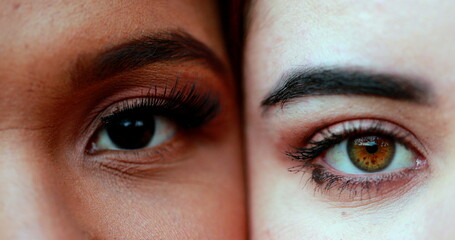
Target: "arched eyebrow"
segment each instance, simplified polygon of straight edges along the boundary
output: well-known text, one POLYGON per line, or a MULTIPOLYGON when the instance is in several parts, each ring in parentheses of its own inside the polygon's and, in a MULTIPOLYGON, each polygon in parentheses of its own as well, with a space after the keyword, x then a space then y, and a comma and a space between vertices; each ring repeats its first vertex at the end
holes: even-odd
POLYGON ((309 68, 307 69, 298 69, 284 75, 279 82, 279 85, 266 96, 261 103, 261 107, 266 111, 271 107, 277 104, 284 104, 293 99, 312 96, 331 95, 357 95, 381 97, 387 98, 395 100, 411 102, 419 104, 428 104, 432 103, 433 93, 429 85, 419 79, 400 75, 384 73, 378 73, 365 70, 337 68, 309 68))
POLYGON ((97 82, 106 78, 143 67, 150 64, 167 62, 174 63, 197 61, 204 63, 210 69, 218 73, 225 73, 225 64, 210 48, 187 33, 180 31, 168 31, 156 33, 125 42, 101 52, 88 55, 80 56, 77 60, 71 75, 75 83, 78 87, 82 87, 95 81, 97 82))

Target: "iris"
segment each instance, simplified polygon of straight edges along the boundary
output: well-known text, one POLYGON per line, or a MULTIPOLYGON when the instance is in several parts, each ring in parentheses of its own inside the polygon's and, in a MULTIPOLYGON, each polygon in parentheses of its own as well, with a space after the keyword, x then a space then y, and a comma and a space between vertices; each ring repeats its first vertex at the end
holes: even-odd
POLYGON ((350 159, 355 166, 360 169, 367 172, 376 172, 384 169, 389 166, 394 156, 395 152, 395 145, 394 141, 385 137, 375 136, 363 136, 349 139, 347 146, 347 150, 350 159))

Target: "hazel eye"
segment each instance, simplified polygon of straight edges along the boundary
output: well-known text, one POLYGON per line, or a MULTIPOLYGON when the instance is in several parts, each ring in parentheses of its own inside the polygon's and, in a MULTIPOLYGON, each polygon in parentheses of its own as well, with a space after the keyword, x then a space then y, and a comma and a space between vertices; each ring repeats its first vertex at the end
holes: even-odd
POLYGON ((416 162, 416 155, 413 151, 408 149, 402 144, 395 140, 391 137, 375 135, 369 135, 365 136, 355 136, 341 142, 328 150, 324 158, 327 163, 339 171, 350 174, 364 174, 382 172, 388 172, 394 170, 406 168, 412 168, 416 162))
POLYGON ((152 147, 164 143, 173 137, 176 132, 176 125, 164 117, 151 115, 146 109, 139 109, 135 110, 126 111, 103 120, 104 124, 98 131, 91 143, 91 147, 90 152, 94 152, 104 150, 134 150, 152 147))

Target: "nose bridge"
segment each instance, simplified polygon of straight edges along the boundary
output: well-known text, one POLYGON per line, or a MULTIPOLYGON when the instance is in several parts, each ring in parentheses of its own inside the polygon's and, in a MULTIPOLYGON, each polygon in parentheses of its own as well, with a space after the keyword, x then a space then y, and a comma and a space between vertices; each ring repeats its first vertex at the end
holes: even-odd
POLYGON ((70 215, 65 209, 66 207, 62 197, 59 196, 59 186, 54 179, 53 170, 54 168, 52 162, 56 159, 50 159, 51 157, 38 148, 39 144, 32 144, 32 134, 10 131, 8 134, 4 132, 0 133, 0 239, 79 239, 83 238, 79 232, 70 215), (28 135, 29 139, 25 139, 28 135))

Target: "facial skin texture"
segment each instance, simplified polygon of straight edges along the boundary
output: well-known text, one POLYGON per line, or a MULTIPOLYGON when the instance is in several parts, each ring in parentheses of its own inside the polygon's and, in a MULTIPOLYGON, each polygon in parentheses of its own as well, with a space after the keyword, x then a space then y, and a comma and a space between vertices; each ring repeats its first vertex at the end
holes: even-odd
POLYGON ((246 111, 247 159, 248 163, 251 228, 251 239, 454 239, 455 231, 451 225, 455 209, 453 205, 455 194, 454 182, 455 156, 453 145, 455 141, 454 106, 455 71, 453 67, 455 47, 455 22, 452 16, 455 9, 454 1, 339 1, 297 1, 259 0, 252 3, 248 18, 244 76, 246 111), (390 122, 409 132, 420 143, 415 145, 424 149, 421 154, 427 165, 416 171, 410 180, 403 183, 384 184, 377 195, 374 189, 361 200, 349 195, 346 189, 341 195, 336 188, 326 191, 317 188, 317 183, 311 180, 311 173, 291 172, 287 170, 300 164, 284 154, 293 146, 304 147, 306 141, 322 128, 342 122, 357 119, 373 119, 390 122), (309 69, 334 69, 403 76, 410 82, 422 86, 429 99, 423 102, 418 102, 367 94, 356 94, 357 90, 345 88, 344 93, 334 94, 329 91, 319 94, 293 98, 283 105, 279 103, 267 107, 266 112, 261 103, 291 71, 305 72, 309 69))
POLYGON ((235 101, 234 82, 230 74, 219 27, 215 1, 203 0, 168 0, 160 1, 2 1, 0 17, 0 87, 0 239, 244 239, 245 233, 244 194, 241 164, 240 138, 235 101), (145 97, 156 87, 161 94, 165 86, 172 86, 177 78, 180 84, 190 85, 196 82, 196 89, 213 92, 219 99, 222 111, 209 122, 197 128, 179 131, 176 136, 161 145, 132 153, 109 151, 90 155, 85 149, 100 123, 101 113, 120 100, 145 97), (202 43, 220 59, 223 69, 216 69, 206 60, 189 57, 151 63, 111 75, 87 74, 100 59, 96 57, 128 42, 149 36, 162 37, 162 32, 181 32, 202 43))

